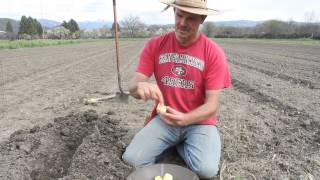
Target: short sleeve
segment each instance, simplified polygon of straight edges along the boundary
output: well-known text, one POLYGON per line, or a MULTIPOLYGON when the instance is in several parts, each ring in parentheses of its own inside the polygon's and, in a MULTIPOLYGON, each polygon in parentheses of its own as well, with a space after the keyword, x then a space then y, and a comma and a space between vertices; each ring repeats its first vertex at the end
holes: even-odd
POLYGON ((231 85, 231 80, 229 66, 227 60, 223 51, 219 46, 215 45, 213 45, 210 49, 209 58, 206 65, 205 80, 205 86, 206 90, 216 90, 230 87, 231 85))
POLYGON ((156 43, 155 39, 150 39, 145 45, 141 52, 140 53, 139 62, 136 69, 136 72, 139 72, 149 77, 154 73, 155 51, 156 43))

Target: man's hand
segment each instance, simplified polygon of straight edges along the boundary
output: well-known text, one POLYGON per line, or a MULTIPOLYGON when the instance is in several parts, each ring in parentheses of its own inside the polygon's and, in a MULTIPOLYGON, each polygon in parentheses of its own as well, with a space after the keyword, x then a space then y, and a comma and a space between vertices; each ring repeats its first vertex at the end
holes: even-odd
POLYGON ((158 113, 160 114, 160 118, 167 124, 173 127, 186 126, 193 124, 195 124, 201 121, 205 120, 214 115, 215 115, 218 108, 219 102, 219 95, 221 90, 207 90, 206 93, 206 99, 204 104, 193 110, 186 113, 180 112, 168 106, 167 107, 167 112, 163 113, 158 113))
POLYGON ((147 82, 138 82, 137 84, 137 88, 136 92, 138 96, 142 99, 146 101, 151 99, 157 101, 161 104, 163 105, 164 103, 163 96, 159 88, 156 84, 154 84, 147 82))
POLYGON ((137 72, 134 79, 131 82, 129 86, 129 89, 130 95, 138 99, 142 99, 146 101, 152 99, 150 100, 154 100, 162 105, 164 105, 164 101, 163 96, 159 88, 156 84, 149 83, 149 77, 141 73, 139 73, 137 72))
POLYGON ((160 117, 162 120, 163 121, 170 126, 175 127, 185 126, 188 125, 187 115, 184 113, 178 111, 168 106, 167 107, 167 111, 163 113, 164 112, 161 112, 159 113, 160 117))

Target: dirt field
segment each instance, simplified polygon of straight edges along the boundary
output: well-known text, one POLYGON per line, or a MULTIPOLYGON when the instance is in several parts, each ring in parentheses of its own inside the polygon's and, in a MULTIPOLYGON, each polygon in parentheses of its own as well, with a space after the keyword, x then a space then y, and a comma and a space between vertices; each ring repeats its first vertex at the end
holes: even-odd
MULTIPOLYGON (((120 157, 135 132, 142 127, 143 119, 151 107, 153 102, 147 103, 130 98, 127 105, 113 100, 92 105, 85 105, 82 100, 89 97, 101 97, 117 92, 117 84, 114 46, 112 41, 80 44, 10 50, 0 50, 0 179, 35 179, 39 180, 52 179, 70 180, 75 179, 124 179, 134 169, 121 161, 120 157)), ((232 74, 233 87, 224 91, 219 112, 219 127, 223 140, 223 155, 218 179, 320 179, 320 46, 312 45, 287 45, 247 41, 218 40, 219 44, 224 48, 229 61, 232 74)), ((134 73, 139 51, 143 46, 144 40, 120 42, 122 85, 127 89, 127 83, 134 73)), ((165 161, 174 163, 179 161, 174 157, 165 161)))

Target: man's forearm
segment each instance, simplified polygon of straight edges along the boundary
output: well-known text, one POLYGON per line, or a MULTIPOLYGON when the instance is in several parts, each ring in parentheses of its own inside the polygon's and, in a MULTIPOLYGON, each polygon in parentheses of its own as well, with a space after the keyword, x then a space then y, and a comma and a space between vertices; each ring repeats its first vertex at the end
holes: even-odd
POLYGON ((204 104, 193 110, 185 114, 186 116, 186 123, 189 124, 193 124, 201 121, 206 120, 211 117, 215 115, 217 111, 219 104, 219 102, 220 90, 209 90, 211 91, 206 91, 206 99, 204 104))
POLYGON ((207 119, 215 115, 217 111, 218 107, 218 103, 210 103, 208 102, 191 111, 185 114, 186 116, 186 123, 187 125, 196 123, 207 119))

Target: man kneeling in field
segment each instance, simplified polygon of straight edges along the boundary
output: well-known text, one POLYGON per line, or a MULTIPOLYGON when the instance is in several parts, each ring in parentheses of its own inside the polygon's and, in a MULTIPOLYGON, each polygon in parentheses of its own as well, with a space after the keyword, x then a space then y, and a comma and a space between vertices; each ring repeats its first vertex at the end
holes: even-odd
POLYGON ((222 49, 215 43, 203 34, 199 32, 199 27, 204 21, 208 15, 216 14, 216 10, 213 10, 206 7, 206 0, 179 0, 167 2, 163 0, 162 2, 174 8, 175 24, 175 30, 161 36, 152 38, 147 42, 140 55, 140 59, 137 68, 135 77, 129 88, 132 96, 138 99, 149 100, 153 100, 166 109, 153 114, 150 120, 135 136, 123 155, 123 159, 130 164, 134 166, 143 166, 153 164, 164 151, 172 146, 176 146, 178 152, 191 170, 198 174, 200 178, 211 178, 217 174, 221 151, 221 145, 219 133, 216 126, 217 122, 216 114, 219 103, 220 90, 231 86, 229 67, 222 49), (154 74, 157 84, 150 83, 149 78, 154 74))

